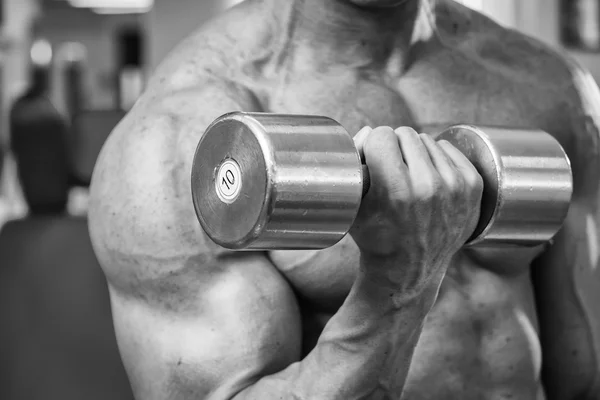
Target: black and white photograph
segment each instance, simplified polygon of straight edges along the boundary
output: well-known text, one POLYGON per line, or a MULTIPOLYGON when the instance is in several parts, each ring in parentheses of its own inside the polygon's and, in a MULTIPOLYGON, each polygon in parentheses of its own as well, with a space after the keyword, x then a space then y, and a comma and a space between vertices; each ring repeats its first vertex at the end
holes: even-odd
POLYGON ((600 0, 0 0, 0 400, 600 400, 600 0))

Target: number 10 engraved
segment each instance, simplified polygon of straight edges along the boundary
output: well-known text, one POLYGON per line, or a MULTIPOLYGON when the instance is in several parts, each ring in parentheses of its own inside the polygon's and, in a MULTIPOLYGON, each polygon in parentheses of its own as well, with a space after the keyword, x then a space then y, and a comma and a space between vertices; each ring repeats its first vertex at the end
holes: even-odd
POLYGON ((237 197, 241 189, 241 169, 235 160, 231 159, 227 159, 220 166, 217 174, 216 187, 217 194, 222 201, 226 203, 232 203, 237 197))

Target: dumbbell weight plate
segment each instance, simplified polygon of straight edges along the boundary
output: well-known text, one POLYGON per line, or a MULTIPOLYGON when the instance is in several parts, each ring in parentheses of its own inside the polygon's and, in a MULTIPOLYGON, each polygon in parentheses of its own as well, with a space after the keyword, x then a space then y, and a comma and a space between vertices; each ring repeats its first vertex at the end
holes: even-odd
POLYGON ((476 127, 468 125, 458 125, 449 128, 437 136, 437 140, 447 140, 460 150, 474 165, 484 180, 484 189, 479 223, 467 245, 490 246, 498 247, 507 245, 534 246, 547 242, 556 234, 562 225, 568 211, 573 188, 570 162, 563 149, 554 137, 541 130, 507 129, 495 127, 476 127))
POLYGON ((197 147, 192 170, 192 195, 197 216, 205 232, 216 243, 226 248, 238 250, 290 249, 319 249, 333 245, 346 235, 354 220, 361 202, 363 181, 360 159, 351 136, 335 121, 326 117, 236 112, 219 117, 206 131, 197 147))

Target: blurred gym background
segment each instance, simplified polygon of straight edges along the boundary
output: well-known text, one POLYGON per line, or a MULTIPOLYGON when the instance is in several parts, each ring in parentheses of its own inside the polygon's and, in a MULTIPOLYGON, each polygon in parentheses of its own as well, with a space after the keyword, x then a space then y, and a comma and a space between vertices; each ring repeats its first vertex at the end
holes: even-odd
MULTIPOLYGON (((130 398, 114 341, 105 282, 91 250, 85 221, 89 181, 99 150, 109 134, 141 94, 152 71, 178 42, 205 21, 239 2, 231 0, 0 0, 0 326, 0 399, 130 398), (60 195, 42 169, 28 162, 48 166, 48 159, 68 165, 71 171, 67 187, 66 212, 62 209, 60 195), (50 147, 61 135, 66 136, 70 152, 56 158, 40 153, 17 157, 18 149, 50 147), (82 341, 77 360, 63 361, 78 341, 82 341), (71 380, 77 382, 64 392, 56 386, 71 380), (86 385, 94 388, 95 396, 84 395, 86 385), (28 174, 18 173, 18 165, 32 169, 28 174), (106 376, 106 380, 88 381, 98 375, 106 376), (96 370, 89 373, 86 365, 95 365, 96 370), (38 392, 28 387, 29 383, 39 386, 38 392), (23 190, 25 178, 29 180, 29 189, 23 190), (38 103, 40 96, 48 101, 38 103), (53 342, 44 346, 50 336, 53 342)), ((465 4, 488 15, 504 25, 521 31, 575 57, 596 79, 600 78, 600 0, 460 0, 465 4)))
MULTIPOLYGON (((32 83, 34 68, 47 69, 49 76, 49 95, 53 104, 68 120, 78 150, 74 155, 76 172, 85 175, 91 172, 98 151, 109 132, 142 92, 147 78, 156 65, 180 40, 206 20, 238 2, 232 0, 1 0, 0 13, 0 146, 6 150, 10 149, 10 129, 9 118, 11 107, 19 97, 25 93, 32 83)), ((18 183, 14 160, 10 151, 6 151, 0 181, 0 226, 9 219, 26 215, 27 209, 18 183)), ((75 214, 85 213, 88 192, 84 185, 74 185, 68 209, 75 214)))

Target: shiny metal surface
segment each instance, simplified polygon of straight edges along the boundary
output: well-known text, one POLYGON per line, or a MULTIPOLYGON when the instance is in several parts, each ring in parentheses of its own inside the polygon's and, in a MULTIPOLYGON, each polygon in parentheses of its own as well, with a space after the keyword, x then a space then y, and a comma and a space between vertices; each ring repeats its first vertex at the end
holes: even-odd
POLYGON ((459 125, 450 128, 439 135, 438 140, 448 140, 466 155, 478 170, 484 179, 484 193, 482 203, 480 221, 467 246, 495 246, 510 245, 533 246, 544 243, 551 239, 561 227, 568 211, 573 188, 572 175, 569 159, 560 145, 552 136, 542 131, 505 129, 493 127, 477 127, 466 125, 459 125))
POLYGON ((192 192, 195 210, 203 229, 214 242, 226 248, 238 250, 298 249, 318 249, 332 246, 345 236, 353 223, 361 201, 363 181, 360 160, 352 138, 336 121, 325 117, 252 113, 230 113, 219 118, 208 128, 198 145, 194 159, 192 175, 192 192))

